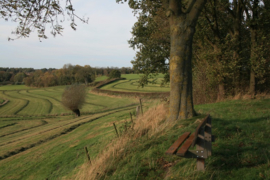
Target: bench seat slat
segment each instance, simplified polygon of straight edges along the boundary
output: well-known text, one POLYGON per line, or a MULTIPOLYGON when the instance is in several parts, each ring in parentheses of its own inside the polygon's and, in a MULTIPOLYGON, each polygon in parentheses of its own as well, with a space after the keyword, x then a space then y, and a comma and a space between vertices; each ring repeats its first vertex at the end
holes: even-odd
POLYGON ((195 133, 191 134, 190 136, 181 147, 177 152, 176 155, 183 156, 185 156, 185 152, 186 153, 193 142, 195 135, 195 133))
POLYGON ((173 145, 166 151, 166 154, 174 154, 177 150, 180 145, 187 139, 190 134, 190 132, 186 132, 180 136, 177 141, 175 141, 173 145))

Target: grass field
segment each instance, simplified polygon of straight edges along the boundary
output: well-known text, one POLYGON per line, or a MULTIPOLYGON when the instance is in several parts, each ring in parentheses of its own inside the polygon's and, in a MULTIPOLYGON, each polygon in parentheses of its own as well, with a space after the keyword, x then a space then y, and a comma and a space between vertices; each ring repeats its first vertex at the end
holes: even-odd
MULTIPOLYGON (((65 113, 69 113, 70 111, 64 108, 61 103, 61 99, 62 93, 64 89, 64 86, 45 88, 38 89, 18 90, 14 90, 12 89, 16 89, 16 86, 11 88, 12 90, 7 90, 0 91, 0 99, 8 99, 9 101, 8 103, 0 108, 0 117, 11 115, 15 115, 28 116, 32 115, 36 116, 49 115, 60 115, 65 113)), ((86 102, 81 111, 83 113, 92 113, 99 112, 105 110, 112 109, 127 105, 132 103, 132 100, 125 98, 120 98, 102 97, 88 93, 87 95, 86 102)))
MULTIPOLYGON (((119 144, 114 150, 102 152, 104 155, 97 160, 95 166, 84 165, 80 174, 80 179, 92 177, 98 172, 98 179, 152 179, 197 180, 232 180, 246 180, 269 179, 270 175, 270 131, 269 127, 270 123, 270 99, 264 99, 262 100, 243 100, 231 101, 195 106, 195 108, 200 115, 188 120, 184 120, 176 122, 171 126, 165 127, 166 123, 161 121, 153 129, 149 128, 146 135, 138 135, 137 131, 130 130, 119 139, 115 139, 108 148, 114 144, 119 144), (165 154, 166 150, 177 140, 179 136, 185 132, 194 132, 200 121, 205 117, 207 113, 211 114, 213 127, 212 132, 215 136, 217 141, 213 143, 212 155, 206 161, 206 168, 205 172, 196 171, 196 159, 188 159, 165 154)), ((147 116, 142 120, 147 122, 147 116)), ((161 110, 154 111, 154 115, 161 110)), ((111 142, 107 141, 108 145, 111 142)))
MULTIPOLYGON (((119 91, 138 92, 168 92, 170 89, 169 85, 167 85, 163 87, 160 86, 162 79, 163 81, 163 76, 164 75, 160 74, 157 76, 156 77, 156 84, 149 84, 144 86, 143 88, 139 86, 138 80, 142 74, 124 74, 120 76, 126 78, 126 80, 120 80, 109 84, 101 87, 103 88, 100 89, 112 90, 115 91, 119 91)), ((96 81, 104 80, 106 78, 105 76, 101 76, 96 79, 96 81)))
POLYGON ((144 106, 144 116, 137 119, 133 116, 134 123, 133 128, 129 128, 132 124, 130 120, 130 112, 134 115, 138 100, 129 98, 116 98, 88 93, 86 103, 82 110, 82 116, 77 117, 61 106, 61 95, 65 86, 29 89, 15 86, 10 89, 7 87, 0 91, 0 99, 9 99, 8 103, 0 107, 0 179, 23 179, 27 180, 62 179, 84 179, 91 168, 97 167, 100 179, 162 179, 189 180, 193 179, 204 180, 251 179, 249 180, 270 179, 270 108, 270 99, 240 100, 228 101, 210 104, 196 105, 195 109, 199 115, 191 119, 168 123, 165 120, 167 110, 154 107, 160 100, 143 102, 144 106), (217 141, 213 143, 213 155, 206 160, 206 172, 196 172, 196 160, 180 158, 176 156, 165 155, 165 152, 182 133, 188 131, 193 132, 201 119, 205 117, 210 112, 212 119, 212 132, 215 136, 217 141), (93 164, 89 166, 83 147, 87 147, 93 164), (116 137, 113 122, 117 127, 121 138, 116 137), (113 151, 109 151, 113 145, 119 146, 113 151), (154 106, 151 111, 145 112, 150 106, 154 106), (104 164, 98 164, 100 158, 103 159, 104 164), (158 117, 160 121, 155 121, 158 117), (85 168, 86 172, 81 170, 85 168))
POLYGON ((103 144, 103 138, 108 139, 114 137, 114 129, 112 125, 113 122, 119 123, 130 116, 128 112, 133 112, 138 102, 136 99, 105 97, 87 93, 86 103, 81 110, 82 116, 77 118, 68 110, 63 107, 61 103, 61 96, 65 86, 45 88, 35 88, 33 89, 15 85, 11 86, 1 87, 0 96, 0 100, 9 99, 8 103, 0 107, 0 179, 59 179, 59 177, 70 176, 76 172, 76 167, 84 162, 85 158, 84 150, 84 146, 91 147, 91 156, 94 158, 99 151, 99 146, 103 144))

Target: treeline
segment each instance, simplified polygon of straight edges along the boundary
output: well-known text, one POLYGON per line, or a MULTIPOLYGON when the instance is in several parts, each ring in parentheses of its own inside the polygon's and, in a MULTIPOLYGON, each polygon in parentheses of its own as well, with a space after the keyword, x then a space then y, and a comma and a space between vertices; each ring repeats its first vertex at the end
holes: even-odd
MULTIPOLYGON (((208 0, 201 13, 196 26, 196 31, 193 38, 193 48, 192 52, 193 60, 192 64, 193 72, 193 94, 199 98, 204 97, 206 102, 209 99, 222 99, 228 96, 232 96, 240 94, 247 94, 254 96, 256 93, 268 91, 270 87, 270 7, 270 0, 264 0, 251 1, 227 0, 221 1, 217 0, 208 0)), ((134 69, 148 76, 152 73, 161 72, 169 74, 170 44, 170 32, 168 19, 166 15, 166 9, 162 5, 162 0, 148 2, 146 6, 144 1, 135 3, 131 5, 135 12, 140 12, 138 15, 138 20, 134 25, 132 32, 133 36, 129 42, 131 47, 140 49, 132 62, 134 69)), ((141 84, 148 82, 146 78, 141 78, 141 84)))
POLYGON ((114 70, 119 70, 123 74, 129 74, 135 72, 129 67, 124 67, 120 68, 116 67, 96 67, 92 68, 91 66, 87 65, 83 66, 77 65, 66 64, 61 69, 57 69, 49 68, 51 69, 42 68, 44 69, 22 68, 0 68, 0 83, 5 84, 24 84, 28 86, 39 87, 45 87, 61 85, 69 85, 75 83, 84 83, 87 85, 95 80, 96 77, 105 75, 109 77, 110 73, 114 70))
MULTIPOLYGON (((32 73, 36 71, 34 68, 16 68, 0 67, 0 84, 19 84, 23 83, 23 79, 32 73)), ((44 68, 39 70, 43 72, 44 74, 45 72, 55 70, 54 68, 50 68, 48 69, 44 68)))

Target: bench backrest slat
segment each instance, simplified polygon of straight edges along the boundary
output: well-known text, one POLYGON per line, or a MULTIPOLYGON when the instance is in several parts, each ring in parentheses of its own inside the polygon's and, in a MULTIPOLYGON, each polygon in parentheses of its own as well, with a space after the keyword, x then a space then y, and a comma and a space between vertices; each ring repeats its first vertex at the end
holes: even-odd
POLYGON ((188 150, 192 143, 195 136, 195 133, 191 134, 190 136, 181 147, 177 152, 176 154, 180 156, 185 156, 185 154, 188 150))
POLYGON ((205 126, 205 125, 207 121, 210 116, 210 114, 207 115, 207 116, 200 124, 196 129, 194 138, 192 143, 192 147, 194 147, 195 146, 199 131, 201 127, 205 126))
POLYGON ((186 132, 180 136, 176 142, 175 140, 175 142, 166 152, 166 154, 174 154, 177 150, 180 145, 186 140, 184 139, 187 139, 190 134, 190 132, 186 132))

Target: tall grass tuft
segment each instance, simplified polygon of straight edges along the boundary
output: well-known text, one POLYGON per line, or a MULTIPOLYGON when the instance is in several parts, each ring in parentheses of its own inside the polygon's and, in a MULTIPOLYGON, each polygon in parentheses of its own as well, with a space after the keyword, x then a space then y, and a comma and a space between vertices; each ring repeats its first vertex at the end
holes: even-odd
POLYGON ((104 150, 100 152, 98 156, 93 160, 91 165, 87 163, 83 164, 76 178, 78 180, 91 180, 98 179, 106 177, 107 174, 110 174, 117 169, 114 169, 116 164, 127 155, 132 147, 136 146, 136 139, 143 137, 141 136, 146 136, 150 138, 154 136, 156 137, 161 135, 165 132, 166 128, 168 128, 174 125, 173 123, 169 123, 165 121, 167 115, 168 109, 165 104, 162 104, 150 109, 141 116, 137 117, 132 126, 124 133, 118 138, 116 138, 104 148, 104 150))

